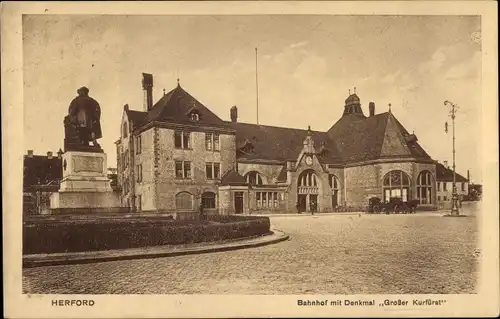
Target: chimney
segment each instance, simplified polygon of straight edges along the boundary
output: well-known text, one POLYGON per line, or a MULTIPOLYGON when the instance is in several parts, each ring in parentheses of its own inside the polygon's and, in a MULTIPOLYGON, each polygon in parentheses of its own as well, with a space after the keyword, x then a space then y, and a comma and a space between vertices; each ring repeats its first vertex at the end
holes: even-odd
POLYGON ((152 93, 153 87, 153 76, 152 74, 142 73, 143 77, 142 81, 142 85, 144 92, 144 111, 146 112, 150 110, 151 110, 153 103, 153 97, 152 93))
POLYGON ((237 122, 237 108, 236 106, 232 106, 230 110, 230 114, 231 122, 237 122))
POLYGON ((371 117, 375 115, 375 104, 374 102, 370 102, 369 105, 369 116, 371 117))
POLYGON ((28 150, 27 152, 27 156, 30 158, 33 158, 33 150, 28 150))
POLYGON ((443 162, 445 167, 448 168, 449 168, 448 163, 448 161, 446 160, 443 162))
POLYGON ((470 182, 470 173, 468 169, 467 172, 467 181, 470 182))
POLYGON ((53 152, 52 151, 48 151, 47 154, 48 159, 52 159, 53 157, 53 152))

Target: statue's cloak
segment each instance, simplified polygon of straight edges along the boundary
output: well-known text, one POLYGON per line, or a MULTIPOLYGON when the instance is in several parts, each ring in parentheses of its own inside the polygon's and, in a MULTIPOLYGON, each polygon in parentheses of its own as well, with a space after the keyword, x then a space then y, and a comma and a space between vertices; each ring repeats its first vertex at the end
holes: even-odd
MULTIPOLYGON (((102 138, 102 132, 100 122, 101 110, 99 105, 97 101, 92 98, 88 96, 84 96, 80 95, 73 99, 69 107, 69 113, 70 121, 75 125, 80 128, 84 128, 90 133, 95 133, 95 139, 102 138)), ((93 140, 90 137, 89 135, 89 140, 93 140)))

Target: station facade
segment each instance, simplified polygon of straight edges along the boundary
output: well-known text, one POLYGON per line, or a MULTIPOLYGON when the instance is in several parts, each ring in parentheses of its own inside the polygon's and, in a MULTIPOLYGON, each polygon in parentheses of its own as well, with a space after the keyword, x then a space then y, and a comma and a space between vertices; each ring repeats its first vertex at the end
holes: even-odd
POLYGON ((196 212, 202 205, 205 211, 222 213, 289 212, 305 211, 327 212, 335 210, 363 209, 368 203, 368 199, 375 196, 387 202, 392 197, 399 197, 404 201, 415 199, 424 207, 436 208, 436 163, 419 144, 417 137, 406 130, 391 111, 375 114, 375 103, 369 102, 368 116, 364 114, 359 97, 355 94, 350 94, 344 102, 343 113, 327 132, 243 123, 238 122, 238 111, 235 105, 229 110, 230 120, 224 121, 179 85, 164 95, 153 105, 153 76, 143 73, 144 107, 142 111, 133 110, 125 104, 121 124, 120 138, 116 141, 118 182, 122 202, 136 211, 179 212, 196 212))

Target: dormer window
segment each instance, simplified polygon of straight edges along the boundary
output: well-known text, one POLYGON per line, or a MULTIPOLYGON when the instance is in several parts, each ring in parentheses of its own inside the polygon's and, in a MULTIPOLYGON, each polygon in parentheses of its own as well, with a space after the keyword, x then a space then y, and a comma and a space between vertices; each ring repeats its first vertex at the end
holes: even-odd
POLYGON ((199 114, 194 112, 190 114, 190 117, 191 121, 198 122, 200 117, 199 118, 199 114))

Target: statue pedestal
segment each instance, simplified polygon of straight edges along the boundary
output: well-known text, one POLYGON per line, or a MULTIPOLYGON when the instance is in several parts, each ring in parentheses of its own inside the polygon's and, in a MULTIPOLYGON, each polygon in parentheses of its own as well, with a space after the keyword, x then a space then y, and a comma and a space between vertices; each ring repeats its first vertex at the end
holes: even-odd
POLYGON ((52 193, 50 200, 50 206, 53 213, 86 213, 115 212, 124 211, 117 193, 113 192, 110 183, 111 182, 107 177, 106 153, 68 151, 62 155, 63 165, 63 178, 60 184, 60 188, 58 193, 52 193))

